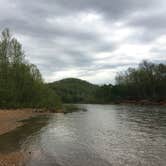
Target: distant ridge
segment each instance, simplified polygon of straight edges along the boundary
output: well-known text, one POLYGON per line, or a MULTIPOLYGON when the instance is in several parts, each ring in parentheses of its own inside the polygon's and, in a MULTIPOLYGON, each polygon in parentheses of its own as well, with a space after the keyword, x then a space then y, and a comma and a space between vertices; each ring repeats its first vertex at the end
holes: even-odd
POLYGON ((90 84, 94 86, 96 85, 97 87, 97 85, 87 81, 87 80, 80 79, 72 77, 68 77, 70 78, 66 78, 56 81, 55 81, 51 83, 55 83, 62 82, 60 83, 69 82, 75 82, 89 84, 90 86, 90 84))
POLYGON ((87 81, 76 78, 67 78, 58 81, 52 82, 54 83, 49 83, 48 86, 54 90, 61 98, 63 102, 70 103, 85 103, 92 102, 93 100, 93 95, 96 90, 98 87, 98 85, 93 85, 95 84, 90 83, 87 81))

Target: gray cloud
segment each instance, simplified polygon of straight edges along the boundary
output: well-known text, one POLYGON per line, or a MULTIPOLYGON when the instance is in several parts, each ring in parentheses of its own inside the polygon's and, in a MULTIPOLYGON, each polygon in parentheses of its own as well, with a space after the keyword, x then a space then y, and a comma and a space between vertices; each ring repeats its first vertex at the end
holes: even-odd
POLYGON ((155 39, 157 37, 161 35, 165 35, 166 31, 166 17, 164 17, 166 14, 166 7, 165 10, 161 10, 159 9, 155 11, 151 10, 148 12, 143 12, 143 13, 139 15, 139 14, 135 16, 131 19, 128 20, 128 24, 140 30, 141 32, 137 37, 138 40, 139 38, 146 41, 150 41, 155 39))
POLYGON ((88 10, 94 10, 106 14, 104 15, 108 15, 110 18, 111 19, 115 19, 123 17, 132 13, 133 12, 138 10, 139 11, 144 9, 151 8, 151 6, 156 4, 156 1, 154 0, 136 1, 138 0, 108 0, 89 0, 88 2, 83 0, 72 0, 72 2, 68 4, 68 0, 64 0, 58 1, 59 0, 55 1, 61 5, 59 6, 67 6, 67 8, 73 11, 88 10))
POLYGON ((47 82, 48 81, 61 78, 58 74, 61 73, 70 77, 71 71, 77 74, 73 75, 80 78, 85 78, 96 83, 100 82, 99 77, 103 74, 104 81, 113 81, 113 78, 107 73, 105 73, 105 70, 109 70, 118 71, 127 67, 137 65, 141 59, 152 59, 157 62, 166 60, 164 53, 166 41, 166 18, 164 17, 166 13, 166 2, 163 0, 146 0, 142 1, 134 0, 88 0, 90 1, 80 0, 52 0, 24 1, 20 0, 0 0, 0 27, 1 31, 4 27, 9 27, 22 43, 26 52, 28 60, 38 66, 47 82), (160 43, 156 42, 161 38, 163 39, 160 43))

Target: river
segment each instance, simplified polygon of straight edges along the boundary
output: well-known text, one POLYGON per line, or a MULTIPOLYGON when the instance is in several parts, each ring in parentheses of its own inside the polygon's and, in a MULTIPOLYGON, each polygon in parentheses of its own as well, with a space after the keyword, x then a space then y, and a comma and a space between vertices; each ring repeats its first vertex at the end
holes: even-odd
POLYGON ((149 106, 115 105, 80 105, 88 110, 85 112, 77 112, 66 114, 56 114, 43 118, 37 118, 32 121, 27 122, 22 128, 12 132, 5 136, 4 138, 0 137, 0 141, 4 143, 0 145, 0 151, 11 151, 15 149, 19 149, 24 152, 28 153, 29 157, 26 162, 26 166, 122 166, 126 165, 131 166, 166 166, 166 107, 149 106))

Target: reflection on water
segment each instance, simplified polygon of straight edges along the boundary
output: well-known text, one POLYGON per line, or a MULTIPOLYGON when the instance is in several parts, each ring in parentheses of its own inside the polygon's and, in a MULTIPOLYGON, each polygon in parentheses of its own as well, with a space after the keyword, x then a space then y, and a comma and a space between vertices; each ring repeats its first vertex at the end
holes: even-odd
POLYGON ((15 130, 11 132, 4 134, 0 136, 0 153, 7 153, 20 150, 21 146, 23 143, 24 142, 31 137, 33 137, 33 133, 36 138, 36 136, 38 131, 40 131, 40 129, 48 123, 49 116, 39 116, 27 120, 21 121, 25 124, 23 126, 19 127, 15 130))
MULTIPOLYGON (((159 165, 164 166, 166 165, 166 109, 163 107, 156 107, 148 106, 144 107, 138 106, 127 106, 105 105, 83 105, 89 111, 85 112, 77 112, 69 114, 56 114, 50 117, 49 120, 42 129, 38 128, 32 135, 27 138, 27 136, 23 137, 20 142, 22 152, 23 151, 29 152, 29 159, 26 163, 26 166, 48 166, 60 166, 108 166, 113 165, 117 166, 122 165, 132 165, 155 166, 159 165)), ((27 133, 25 128, 19 132, 11 135, 13 139, 19 139, 18 137, 27 133)), ((11 140, 9 140, 10 146, 16 142, 11 140)), ((36 123, 39 122, 36 118, 36 123)), ((2 140, 0 136, 0 142, 2 140)))

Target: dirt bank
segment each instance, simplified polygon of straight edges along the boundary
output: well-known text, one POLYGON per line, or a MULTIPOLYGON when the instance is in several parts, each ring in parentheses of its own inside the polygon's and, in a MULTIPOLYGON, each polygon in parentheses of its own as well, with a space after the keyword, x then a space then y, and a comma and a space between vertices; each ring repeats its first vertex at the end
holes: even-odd
POLYGON ((142 105, 153 105, 162 106, 166 106, 166 101, 158 101, 144 100, 122 100, 114 102, 116 104, 127 104, 142 105))
MULTIPOLYGON (((36 116, 41 115, 45 114, 43 115, 49 114, 44 112, 44 114, 41 110, 27 109, 19 109, 15 110, 0 110, 0 135, 4 134, 11 131, 20 126, 24 124, 20 121, 36 116)), ((26 155, 18 151, 19 152, 13 152, 5 154, 2 154, 0 151, 0 166, 24 166, 23 161, 25 161, 25 157, 26 155)))
POLYGON ((24 155, 20 152, 13 152, 9 154, 0 154, 0 166, 23 166, 24 164, 23 163, 24 159, 24 155))
POLYGON ((40 114, 44 114, 46 113, 41 113, 34 111, 36 110, 30 109, 18 109, 16 110, 0 110, 0 135, 4 134, 5 133, 9 132, 17 127, 21 126, 22 124, 21 120, 23 120, 36 116, 40 114))

